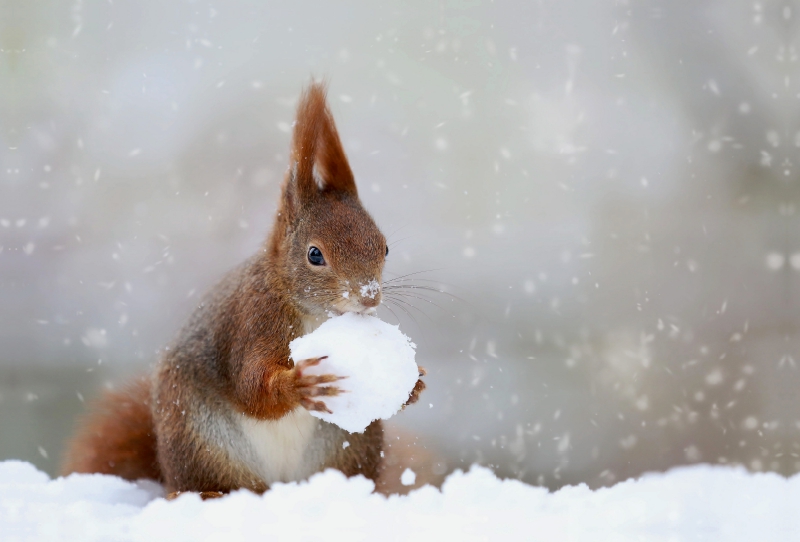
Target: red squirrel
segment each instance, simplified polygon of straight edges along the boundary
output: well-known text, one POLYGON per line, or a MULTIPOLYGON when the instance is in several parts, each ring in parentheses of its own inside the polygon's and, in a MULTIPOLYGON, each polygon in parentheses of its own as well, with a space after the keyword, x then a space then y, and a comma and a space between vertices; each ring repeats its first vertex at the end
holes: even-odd
MULTIPOLYGON (((68 448, 62 472, 109 473, 131 480, 150 478, 161 482, 170 495, 189 490, 211 498, 242 487, 261 493, 275 482, 299 481, 331 466, 350 476, 359 474, 378 482, 383 454, 383 429, 380 421, 374 421, 362 434, 353 434, 312 416, 309 411, 326 411, 325 397, 340 394, 338 375, 306 375, 305 370, 321 359, 300 360, 293 364, 289 357, 289 341, 317 328, 329 315, 347 312, 372 313, 381 301, 381 291, 372 297, 361 294, 361 285, 380 280, 388 250, 385 237, 360 202, 355 182, 326 101, 325 86, 313 82, 300 96, 291 149, 291 162, 284 179, 274 225, 261 251, 227 274, 204 298, 170 347, 165 349, 152 375, 136 380, 120 390, 106 393, 89 413, 68 448)), ((406 404, 414 403, 426 385, 419 379, 406 404)))

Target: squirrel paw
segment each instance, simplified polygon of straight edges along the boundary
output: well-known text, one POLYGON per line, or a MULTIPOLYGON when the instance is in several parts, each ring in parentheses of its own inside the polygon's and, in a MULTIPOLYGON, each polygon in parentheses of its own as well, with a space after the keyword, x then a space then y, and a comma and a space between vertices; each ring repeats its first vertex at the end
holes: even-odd
MULTIPOLYGON (((422 391, 426 389, 426 384, 419 378, 411 392, 407 401, 403 406, 403 409, 409 405, 417 402, 422 391)), ((422 367, 418 367, 420 377, 425 376, 428 372, 422 367)))
POLYGON ((306 410, 325 412, 330 414, 332 412, 323 401, 312 399, 316 397, 328 397, 337 396, 346 391, 334 386, 326 386, 322 385, 341 380, 347 377, 343 377, 329 374, 319 375, 303 375, 303 372, 306 368, 317 365, 328 356, 321 357, 302 360, 296 364, 293 370, 296 376, 296 384, 300 397, 300 403, 306 410))
MULTIPOLYGON (((202 500, 214 499, 223 497, 224 493, 217 491, 203 491, 198 493, 202 500)), ((182 494, 187 493, 197 493, 190 491, 174 491, 166 495, 166 500, 173 500, 182 494)))

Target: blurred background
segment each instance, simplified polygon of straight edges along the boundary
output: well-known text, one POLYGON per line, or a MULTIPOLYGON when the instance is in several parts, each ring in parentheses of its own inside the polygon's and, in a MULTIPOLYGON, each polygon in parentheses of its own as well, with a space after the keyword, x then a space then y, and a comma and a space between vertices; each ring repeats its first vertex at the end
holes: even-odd
POLYGON ((478 462, 503 475, 554 488, 581 481, 597 487, 646 472, 696 462, 732 464, 790 475, 800 470, 800 179, 799 2, 776 1, 482 0, 314 2, 108 0, 104 2, 0 1, 0 459, 21 458, 55 474, 63 445, 87 400, 151 366, 205 291, 227 270, 257 250, 270 228, 288 155, 291 125, 298 93, 312 76, 328 78, 330 102, 364 202, 392 243, 385 279, 409 273, 414 290, 379 313, 415 339, 429 385, 419 404, 394 418, 393 423, 415 434, 434 459, 431 469, 437 475, 478 462))

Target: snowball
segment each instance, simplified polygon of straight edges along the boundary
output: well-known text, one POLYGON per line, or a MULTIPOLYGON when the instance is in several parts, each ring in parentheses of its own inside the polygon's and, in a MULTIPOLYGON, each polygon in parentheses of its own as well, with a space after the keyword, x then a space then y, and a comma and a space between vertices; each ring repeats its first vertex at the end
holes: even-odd
POLYGON ((346 392, 334 397, 319 397, 333 413, 313 411, 312 415, 338 426, 352 433, 361 433, 373 420, 390 418, 405 404, 419 377, 418 368, 414 360, 416 345, 395 326, 384 322, 376 317, 347 313, 328 320, 312 333, 294 340, 290 344, 291 357, 296 363, 305 359, 328 356, 317 365, 308 368, 304 374, 331 374, 347 378, 334 384, 346 392))
POLYGON ((414 471, 407 467, 402 474, 400 480, 402 485, 406 486, 410 486, 414 484, 416 480, 416 475, 414 471))

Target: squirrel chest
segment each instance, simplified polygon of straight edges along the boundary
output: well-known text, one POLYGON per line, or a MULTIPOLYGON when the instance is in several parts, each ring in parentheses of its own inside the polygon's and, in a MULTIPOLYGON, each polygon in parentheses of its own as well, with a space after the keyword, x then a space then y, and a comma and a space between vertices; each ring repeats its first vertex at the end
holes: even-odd
POLYGON ((230 452, 238 457, 257 475, 268 484, 278 481, 285 482, 302 479, 317 471, 323 450, 322 443, 314 443, 315 437, 319 437, 319 420, 311 415, 306 409, 299 407, 278 420, 260 420, 241 414, 236 416, 242 438, 229 442, 230 452))

